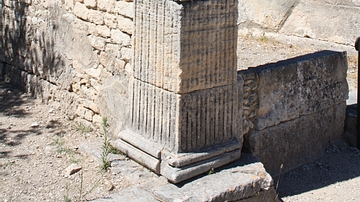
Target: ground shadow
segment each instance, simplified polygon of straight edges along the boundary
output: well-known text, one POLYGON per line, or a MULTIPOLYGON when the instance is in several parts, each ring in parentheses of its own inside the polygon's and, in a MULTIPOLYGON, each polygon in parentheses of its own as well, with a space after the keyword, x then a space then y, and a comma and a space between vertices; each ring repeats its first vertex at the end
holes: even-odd
POLYGON ((279 179, 279 185, 278 192, 281 197, 297 195, 306 192, 317 189, 322 188, 335 183, 355 178, 360 176, 360 150, 354 147, 349 146, 345 141, 343 141, 337 144, 333 144, 327 148, 324 155, 319 159, 313 162, 308 163, 296 169, 284 174, 280 175, 280 179, 275 177, 274 181, 277 183, 279 179))
POLYGON ((29 114, 22 108, 17 107, 20 106, 24 104, 28 99, 32 99, 26 96, 25 91, 23 91, 4 81, 4 79, 0 77, 0 113, 6 116, 13 116, 20 117, 29 114))

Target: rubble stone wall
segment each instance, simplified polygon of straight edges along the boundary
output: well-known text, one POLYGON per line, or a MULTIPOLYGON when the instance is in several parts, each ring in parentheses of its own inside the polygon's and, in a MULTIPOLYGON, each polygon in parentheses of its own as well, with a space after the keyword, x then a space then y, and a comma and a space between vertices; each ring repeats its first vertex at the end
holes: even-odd
POLYGON ((42 98, 45 103, 52 102, 58 105, 58 109, 70 118, 88 125, 92 123, 101 124, 103 117, 108 117, 114 131, 118 131, 123 127, 128 110, 127 101, 128 78, 132 73, 131 63, 132 53, 132 40, 134 11, 132 2, 111 0, 56 0, 52 1, 30 0, 3 0, 1 6, 1 24, 2 46, 0 54, 2 76, 7 77, 10 82, 23 88, 37 97, 42 98))
MULTIPOLYGON (((55 0, 51 1, 31 0, 1 0, 1 29, 0 72, 6 80, 23 88, 46 103, 51 102, 58 106, 58 110, 70 119, 88 124, 94 123, 100 125, 103 117, 108 117, 113 134, 119 134, 130 116, 130 106, 128 100, 129 78, 145 75, 133 75, 132 60, 133 50, 142 48, 141 43, 133 44, 134 13, 133 2, 113 0, 55 0)), ((243 94, 241 99, 243 112, 241 124, 244 131, 248 149, 260 158, 272 173, 283 162, 289 169, 298 165, 296 154, 312 157, 318 155, 328 143, 338 138, 343 129, 345 110, 345 102, 348 91, 346 81, 346 60, 343 53, 323 52, 318 54, 267 66, 240 72, 238 76, 242 77, 239 81, 243 82, 243 94), (277 155, 278 160, 273 160, 270 155, 277 155), (308 155, 307 151, 313 151, 314 155, 308 155), (309 143, 310 138, 314 144, 309 143)), ((319 19, 330 23, 337 23, 330 27, 326 22, 323 28, 310 16, 319 14, 307 9, 306 5, 319 5, 318 11, 323 11, 319 2, 310 0, 296 1, 262 1, 261 5, 255 1, 239 1, 239 30, 258 28, 286 34, 332 41, 336 43, 349 44, 353 41, 352 37, 360 34, 352 29, 356 24, 346 22, 357 22, 357 16, 344 13, 336 17, 345 17, 348 21, 331 21, 336 16, 319 19), (337 30, 331 31, 339 26, 345 27, 348 32, 337 30), (318 24, 314 29, 304 29, 311 24, 318 24), (257 6, 261 6, 267 9, 259 10, 257 6), (327 30, 323 34, 318 30, 327 30)), ((355 1, 347 1, 343 4, 328 0, 323 4, 336 12, 346 10, 358 12, 359 3, 355 1)), ((184 61, 183 65, 187 67, 189 61, 184 61)), ((225 61, 232 65, 236 61, 225 61)))

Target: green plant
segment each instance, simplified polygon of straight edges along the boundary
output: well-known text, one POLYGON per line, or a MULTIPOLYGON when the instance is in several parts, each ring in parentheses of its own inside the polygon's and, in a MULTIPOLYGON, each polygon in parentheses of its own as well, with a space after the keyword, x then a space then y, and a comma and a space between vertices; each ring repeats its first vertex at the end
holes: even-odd
POLYGON ((93 128, 89 126, 87 126, 84 124, 80 122, 78 122, 75 126, 75 130, 81 132, 81 133, 85 133, 92 132, 93 130, 93 128))
POLYGON ((64 147, 65 141, 62 137, 58 137, 56 138, 55 138, 52 144, 53 145, 56 147, 56 153, 60 154, 64 153, 68 154, 72 154, 75 152, 72 150, 64 147))
POLYGON ((211 168, 208 173, 208 175, 214 174, 215 173, 215 169, 213 168, 211 168))
POLYGON ((84 193, 83 192, 83 171, 81 171, 80 174, 80 190, 79 188, 80 194, 80 201, 82 201, 86 196, 87 195, 92 192, 95 188, 99 186, 100 182, 100 180, 97 180, 94 184, 89 190, 84 193))
POLYGON ((64 196, 63 199, 64 197, 64 202, 71 202, 70 198, 69 197, 69 185, 67 182, 66 187, 66 195, 64 195, 64 196))
POLYGON ((101 159, 102 163, 101 168, 102 170, 106 170, 110 167, 110 163, 107 159, 108 154, 110 153, 112 149, 111 150, 112 146, 110 145, 110 141, 108 137, 107 122, 107 117, 103 118, 103 121, 102 125, 104 133, 104 139, 102 147, 101 159))
MULTIPOLYGON (((86 196, 92 192, 95 188, 99 186, 100 182, 100 180, 97 180, 94 184, 88 191, 84 192, 84 177, 83 172, 82 170, 79 174, 80 179, 80 183, 78 187, 77 185, 77 188, 79 192, 79 194, 76 201, 83 201, 86 196)), ((71 202, 71 200, 69 196, 69 183, 67 183, 66 186, 66 195, 63 196, 64 200, 64 202, 71 202)))
POLYGON ((264 35, 263 35, 258 39, 262 42, 263 42, 267 41, 267 37, 264 35))

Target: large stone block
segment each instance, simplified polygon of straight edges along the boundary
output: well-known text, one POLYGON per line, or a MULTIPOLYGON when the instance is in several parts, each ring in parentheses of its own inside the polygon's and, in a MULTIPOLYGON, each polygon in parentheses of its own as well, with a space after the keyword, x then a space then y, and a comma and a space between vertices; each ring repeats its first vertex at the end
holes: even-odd
POLYGON ((280 31, 280 33, 285 33, 283 34, 318 39, 324 41, 334 42, 340 44, 353 45, 354 41, 360 34, 357 23, 360 20, 359 11, 360 1, 355 1, 341 0, 337 1, 333 0, 329 1, 321 1, 303 0, 294 8, 291 15, 287 19, 280 31))
MULTIPOLYGON (((252 110, 256 115, 254 124, 257 130, 262 130, 268 127, 278 125, 279 123, 294 119, 304 115, 315 113, 320 110, 333 106, 346 100, 348 95, 348 87, 346 79, 347 64, 346 53, 344 52, 323 51, 275 63, 261 66, 239 73, 244 79, 251 76, 255 86, 249 87, 244 87, 245 91, 244 95, 249 94, 258 93, 243 101, 252 103, 257 99, 258 108, 252 110), (251 89, 257 89, 252 92, 251 89)), ((246 79, 245 84, 250 83, 246 79)), ((248 111, 245 115, 250 114, 248 111)))
POLYGON ((278 30, 286 20, 293 8, 298 2, 298 0, 264 0, 260 1, 248 0, 239 0, 239 17, 238 22, 241 28, 248 26, 259 26, 263 28, 274 30, 278 30))
POLYGON ((120 139, 116 142, 115 146, 138 162, 163 175, 171 181, 176 183, 200 174, 212 168, 219 167, 235 160, 239 158, 243 138, 242 127, 239 123, 242 116, 242 100, 240 94, 242 94, 242 79, 235 85, 225 86, 183 94, 177 94, 173 92, 166 91, 153 85, 134 79, 130 90, 131 94, 131 101, 129 123, 129 130, 122 131, 119 135, 120 139))
POLYGON ((188 152, 199 150, 219 144, 225 143, 233 139, 242 140, 242 127, 238 123, 241 117, 241 109, 242 105, 239 104, 241 91, 241 83, 234 85, 221 87, 184 94, 178 94, 163 90, 150 84, 134 79, 132 83, 132 101, 131 106, 132 112, 129 118, 131 129, 147 139, 150 139, 168 151, 177 153, 188 152))
POLYGON ((230 85, 236 83, 236 72, 237 18, 237 1, 233 0, 219 1, 199 1, 178 3, 173 1, 161 0, 152 1, 146 0, 142 0, 135 3, 135 9, 136 13, 135 22, 136 28, 134 44, 135 49, 134 58, 134 77, 167 90, 177 93, 183 93, 225 85, 230 85), (220 7, 224 9, 217 9, 220 7))
POLYGON ((345 101, 320 111, 319 112, 302 116, 294 120, 290 120, 275 126, 270 127, 260 131, 253 130, 248 134, 246 135, 245 142, 246 147, 263 163, 266 169, 271 175, 275 176, 279 174, 281 163, 284 166, 282 172, 286 172, 312 160, 314 160, 322 156, 326 148, 330 144, 340 140, 344 131, 344 126, 346 105, 345 101))

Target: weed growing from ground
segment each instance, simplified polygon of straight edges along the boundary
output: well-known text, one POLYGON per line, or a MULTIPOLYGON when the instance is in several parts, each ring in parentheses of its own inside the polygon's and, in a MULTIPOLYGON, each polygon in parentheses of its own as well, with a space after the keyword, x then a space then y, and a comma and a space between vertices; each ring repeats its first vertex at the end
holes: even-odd
POLYGON ((101 170, 106 170, 110 167, 110 163, 107 159, 108 154, 112 152, 110 151, 113 150, 111 144, 110 146, 110 141, 108 136, 107 123, 107 118, 103 118, 103 122, 102 125, 104 133, 104 139, 102 147, 101 160, 102 161, 101 170))
POLYGON ((84 124, 80 122, 75 125, 75 130, 80 132, 83 133, 88 133, 93 131, 93 128, 89 126, 84 125, 84 124))
POLYGON ((258 39, 262 42, 263 42, 267 41, 267 37, 264 35, 262 36, 258 39))
POLYGON ((55 138, 52 144, 53 145, 56 147, 56 153, 59 154, 64 154, 62 153, 70 154, 70 155, 74 154, 74 151, 70 149, 64 147, 65 141, 62 137, 58 137, 56 138, 55 138))
POLYGON ((208 175, 214 174, 215 173, 215 169, 213 168, 211 168, 208 173, 208 175))

